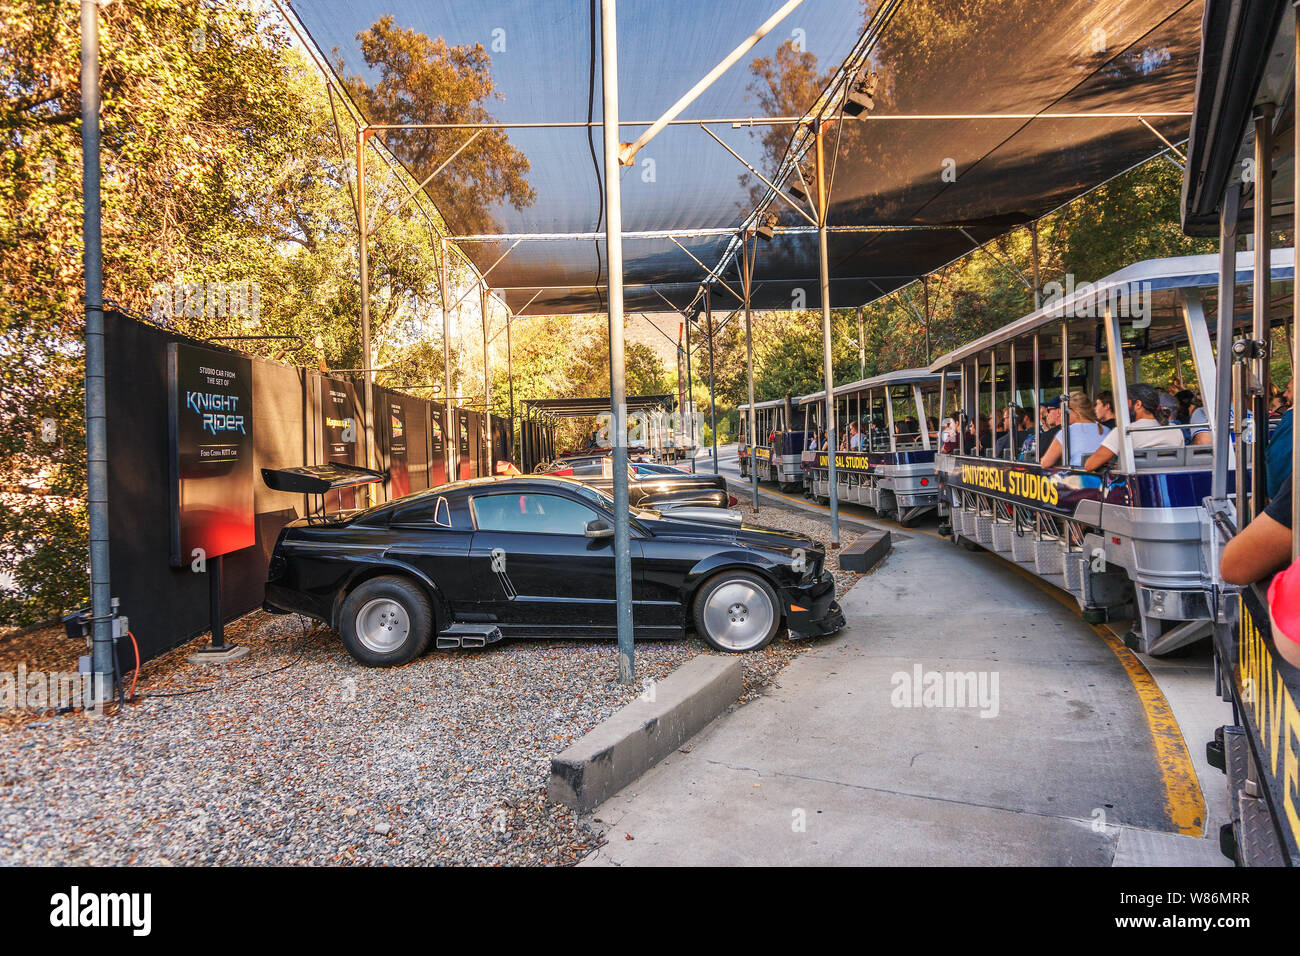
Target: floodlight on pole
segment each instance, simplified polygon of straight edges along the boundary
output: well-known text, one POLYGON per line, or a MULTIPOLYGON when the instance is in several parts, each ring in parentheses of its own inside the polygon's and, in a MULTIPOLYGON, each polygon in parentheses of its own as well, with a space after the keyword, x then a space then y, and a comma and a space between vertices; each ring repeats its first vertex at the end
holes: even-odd
POLYGON ((758 237, 770 242, 774 235, 776 226, 778 222, 778 216, 775 214, 770 214, 754 228, 754 232, 758 237))
POLYGON ((855 83, 847 90, 842 108, 843 115, 850 117, 858 117, 873 110, 875 105, 874 96, 878 80, 876 72, 870 72, 868 67, 864 69, 855 83))

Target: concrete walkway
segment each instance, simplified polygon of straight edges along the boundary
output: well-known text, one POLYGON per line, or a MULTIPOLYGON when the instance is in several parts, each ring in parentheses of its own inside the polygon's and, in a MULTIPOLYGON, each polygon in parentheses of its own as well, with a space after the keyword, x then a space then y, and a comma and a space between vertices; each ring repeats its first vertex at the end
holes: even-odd
MULTIPOLYGON (((878 570, 858 583, 842 601, 851 626, 794 660, 770 694, 730 713, 593 813, 608 842, 582 865, 662 864, 1093 865, 1167 863, 1217 865, 1217 841, 1179 834, 1174 819, 1190 819, 1188 803, 1201 800, 1191 760, 1175 761, 1174 779, 1158 764, 1144 701, 1113 650, 1069 608, 988 553, 970 553, 924 532, 895 531, 895 551, 878 570), (986 693, 982 708, 949 696, 945 706, 901 706, 919 668, 923 687, 926 672, 973 674, 986 693)), ((1213 726, 1217 701, 1206 685, 1203 725, 1213 726)), ((1186 748, 1203 751, 1202 726, 1186 748)))

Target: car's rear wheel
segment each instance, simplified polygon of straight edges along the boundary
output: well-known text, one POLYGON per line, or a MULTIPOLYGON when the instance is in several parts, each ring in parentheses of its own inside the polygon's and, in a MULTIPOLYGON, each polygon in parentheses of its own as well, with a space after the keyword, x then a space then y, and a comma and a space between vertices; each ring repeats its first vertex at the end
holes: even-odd
POLYGON ((394 576, 383 576, 366 581, 350 593, 340 609, 340 629, 346 649, 358 661, 369 666, 398 666, 406 663, 423 653, 430 641, 433 629, 433 614, 428 598, 418 585, 406 578, 394 576))
POLYGON ((695 599, 693 617, 697 633, 711 646, 720 651, 736 653, 756 650, 768 645, 781 626, 780 606, 775 590, 759 576, 745 571, 728 571, 711 578, 700 588, 695 599))

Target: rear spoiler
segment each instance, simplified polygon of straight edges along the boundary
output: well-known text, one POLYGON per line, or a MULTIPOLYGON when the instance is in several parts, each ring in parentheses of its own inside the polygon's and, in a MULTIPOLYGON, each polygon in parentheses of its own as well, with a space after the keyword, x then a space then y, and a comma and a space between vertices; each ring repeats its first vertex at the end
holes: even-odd
POLYGON ((388 479, 388 473, 345 463, 329 463, 280 469, 261 468, 263 480, 271 490, 301 494, 322 495, 336 489, 382 482, 388 479))

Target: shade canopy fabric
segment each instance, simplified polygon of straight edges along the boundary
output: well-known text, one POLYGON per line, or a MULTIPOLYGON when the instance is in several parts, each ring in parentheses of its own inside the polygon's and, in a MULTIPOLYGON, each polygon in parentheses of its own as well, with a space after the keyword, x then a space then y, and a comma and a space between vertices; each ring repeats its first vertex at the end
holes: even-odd
MULTIPOLYGON (((829 253, 831 306, 863 305, 1054 209, 1157 153, 1187 136, 1196 71, 1203 0, 806 0, 684 111, 682 120, 742 120, 767 116, 754 63, 764 57, 786 87, 798 86, 799 71, 777 67, 811 53, 819 81, 864 53, 880 78, 871 119, 837 122, 824 133, 831 183, 829 253), (954 114, 997 114, 999 118, 946 118, 954 114)), ((762 201, 781 216, 776 237, 757 246, 752 299, 755 309, 820 307, 818 239, 813 227, 696 124, 668 126, 642 150, 622 177, 626 309, 648 312, 688 309, 710 271, 740 292, 736 231, 762 201)), ((486 103, 493 120, 503 123, 575 123, 601 119, 598 5, 562 0, 454 2, 440 0, 297 0, 292 7, 317 46, 373 86, 382 74, 365 63, 359 36, 381 17, 452 45, 483 44, 499 98, 486 103)), ((532 204, 496 203, 473 225, 448 221, 455 240, 511 308, 526 314, 596 313, 605 308, 606 286, 600 127, 507 128, 508 142, 527 158, 532 204)), ((618 13, 620 109, 624 142, 632 140, 781 6, 781 0, 623 0, 618 13)), ((771 126, 715 122, 707 128, 767 178, 790 179, 794 123, 771 126)), ((439 129, 439 149, 421 154, 408 131, 382 131, 376 135, 423 180, 469 133, 439 129)), ((437 103, 411 103, 410 122, 441 122, 437 103)), ((767 109, 801 116, 813 96, 794 96, 767 109)), ((438 177, 426 188, 444 214, 456 206, 438 177)))

